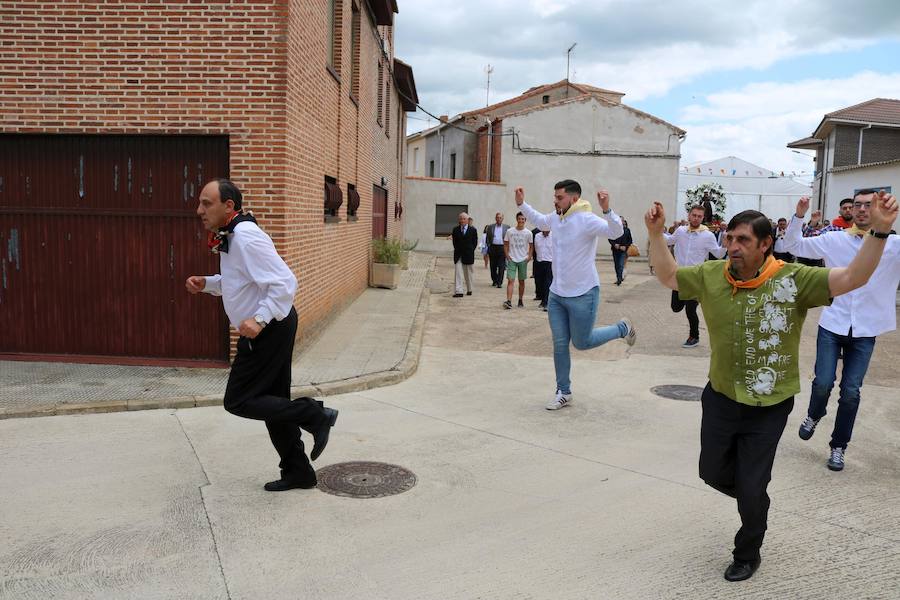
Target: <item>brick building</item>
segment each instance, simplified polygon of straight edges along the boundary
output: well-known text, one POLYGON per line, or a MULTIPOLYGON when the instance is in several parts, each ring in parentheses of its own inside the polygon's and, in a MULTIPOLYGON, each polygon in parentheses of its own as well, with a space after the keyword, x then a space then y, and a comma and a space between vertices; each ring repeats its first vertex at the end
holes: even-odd
POLYGON ((185 276, 217 272, 217 260, 207 254, 204 235, 194 212, 200 187, 211 177, 228 176, 244 190, 246 207, 252 210, 298 278, 299 337, 310 334, 367 286, 370 242, 373 236, 400 235, 406 111, 415 110, 416 92, 411 68, 394 57, 393 17, 398 8, 395 0, 174 0, 138 4, 114 1, 24 1, 3 4, 0 31, 0 243, 3 249, 0 300, 1 353, 8 356, 79 358, 153 363, 227 360, 228 328, 217 299, 182 293, 185 276))
POLYGON ((826 218, 834 218, 838 213, 840 200, 851 196, 859 189, 873 188, 896 192, 900 182, 900 100, 877 98, 826 114, 810 137, 790 142, 787 147, 815 151, 815 177, 813 183, 813 196, 815 205, 825 211, 826 218))

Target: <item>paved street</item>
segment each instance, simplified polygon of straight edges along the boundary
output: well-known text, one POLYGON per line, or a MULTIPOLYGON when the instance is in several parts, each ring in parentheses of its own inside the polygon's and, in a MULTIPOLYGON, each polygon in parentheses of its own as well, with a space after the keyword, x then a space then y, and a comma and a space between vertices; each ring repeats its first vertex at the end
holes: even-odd
MULTIPOLYGON (((573 355, 574 405, 554 413, 542 409, 553 388, 547 316, 529 298, 526 309, 502 310, 503 292, 489 287, 487 272, 478 269, 475 295, 455 300, 446 293, 450 261, 438 258, 418 371, 401 384, 327 398, 342 413, 317 467, 356 459, 399 464, 417 475, 417 485, 403 494, 375 499, 340 498, 315 490, 268 494, 260 486, 276 475, 276 458, 262 424, 233 417, 217 407, 0 420, 0 540, 0 598, 133 598, 636 599, 898 598, 895 572, 900 559, 900 411, 895 410, 900 381, 896 372, 897 332, 880 338, 844 473, 825 469, 830 415, 812 441, 803 442, 795 435, 808 395, 808 380, 787 425, 770 486, 772 509, 761 569, 750 581, 730 585, 721 578, 739 521, 733 501, 710 490, 696 476, 700 404, 659 398, 648 391, 659 384, 703 385, 708 362, 705 346, 689 351, 678 347, 687 333, 683 316, 669 312, 667 292, 644 275, 646 264, 634 263, 622 289, 609 285, 611 265, 601 262, 603 304, 597 321, 610 322, 627 313, 636 321, 640 339, 629 357, 622 342, 573 355)), ((815 315, 810 315, 803 344, 803 373, 811 373, 815 315)))

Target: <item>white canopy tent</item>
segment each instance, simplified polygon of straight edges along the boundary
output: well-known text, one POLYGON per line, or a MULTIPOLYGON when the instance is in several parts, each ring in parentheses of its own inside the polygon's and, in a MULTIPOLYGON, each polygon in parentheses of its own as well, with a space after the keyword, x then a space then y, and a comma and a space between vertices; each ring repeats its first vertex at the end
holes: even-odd
POLYGON ((686 191, 704 183, 719 183, 724 190, 727 198, 727 208, 724 216, 726 220, 745 209, 759 210, 775 221, 780 217, 789 217, 793 212, 800 197, 812 195, 811 186, 797 181, 790 175, 776 173, 733 156, 729 156, 715 160, 682 167, 679 173, 678 198, 676 219, 686 219, 684 205, 687 200, 686 191))

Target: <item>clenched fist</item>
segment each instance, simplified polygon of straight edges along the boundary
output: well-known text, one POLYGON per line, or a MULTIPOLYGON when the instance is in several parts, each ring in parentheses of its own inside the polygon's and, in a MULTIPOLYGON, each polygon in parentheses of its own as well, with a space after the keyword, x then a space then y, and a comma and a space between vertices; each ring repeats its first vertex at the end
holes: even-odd
POLYGON ((202 276, 189 276, 186 281, 186 290, 192 294, 196 294, 202 292, 205 288, 206 282, 206 278, 202 276))

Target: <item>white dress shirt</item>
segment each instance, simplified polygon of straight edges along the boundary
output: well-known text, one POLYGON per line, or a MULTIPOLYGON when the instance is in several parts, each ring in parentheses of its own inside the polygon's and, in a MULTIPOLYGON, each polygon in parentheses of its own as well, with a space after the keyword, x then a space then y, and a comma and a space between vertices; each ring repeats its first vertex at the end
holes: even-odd
POLYGON ((721 259, 726 253, 726 249, 719 245, 715 235, 710 230, 690 231, 688 226, 684 225, 677 228, 673 234, 664 233, 668 245, 675 245, 675 258, 678 265, 683 267, 701 264, 706 260, 709 253, 721 259))
MULTIPOLYGON (((833 299, 832 305, 823 308, 818 325, 831 332, 840 335, 848 335, 851 327, 853 337, 872 337, 896 329, 896 310, 895 303, 896 291, 900 282, 900 238, 892 234, 887 240, 880 262, 867 283, 863 286, 833 299)), ((826 267, 845 267, 849 265, 860 249, 864 241, 864 237, 852 236, 845 231, 831 231, 816 237, 802 237, 803 222, 793 215, 785 234, 786 250, 796 256, 814 259, 824 259, 826 267)))
POLYGON ((550 231, 546 236, 541 233, 536 234, 533 241, 535 253, 535 260, 543 262, 553 262, 553 235, 550 231))
POLYGON ((520 208, 528 220, 541 230, 550 229, 552 233, 554 259, 552 263, 553 280, 550 291, 558 296, 565 297, 574 297, 581 296, 600 284, 595 264, 597 243, 599 237, 614 239, 619 237, 625 232, 620 217, 611 211, 601 218, 591 212, 575 212, 564 219, 555 213, 541 214, 524 202, 520 208))
POLYGON ((243 321, 259 315, 267 322, 284 319, 290 312, 297 286, 296 277, 278 254, 270 237, 253 222, 245 221, 238 224, 229 238, 228 253, 220 253, 220 274, 207 276, 204 292, 218 296, 222 296, 224 307, 232 326, 237 330, 243 321))
POLYGON ((788 253, 789 252, 786 248, 786 244, 784 236, 784 232, 777 229, 776 228, 775 235, 776 233, 773 251, 780 254, 788 253))
POLYGON ((493 245, 504 245, 504 237, 503 228, 502 224, 499 225, 495 224, 492 242, 493 245))

